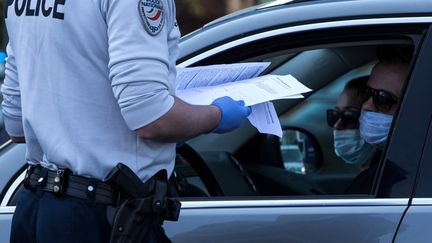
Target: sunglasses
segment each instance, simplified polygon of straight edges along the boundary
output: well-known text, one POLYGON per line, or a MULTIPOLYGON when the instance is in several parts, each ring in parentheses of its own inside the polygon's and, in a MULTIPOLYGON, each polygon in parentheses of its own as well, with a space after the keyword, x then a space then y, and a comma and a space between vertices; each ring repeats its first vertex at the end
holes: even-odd
POLYGON ((364 86, 363 88, 359 89, 359 94, 363 101, 364 102, 365 102, 371 97, 376 108, 381 111, 389 111, 392 107, 393 105, 398 103, 398 98, 389 92, 388 91, 375 89, 368 86, 364 86))
POLYGON ((344 129, 353 129, 358 128, 359 123, 360 111, 346 110, 341 111, 339 110, 334 109, 330 109, 328 110, 327 111, 327 122, 330 127, 334 127, 334 126, 339 119, 341 120, 341 125, 342 125, 344 129))

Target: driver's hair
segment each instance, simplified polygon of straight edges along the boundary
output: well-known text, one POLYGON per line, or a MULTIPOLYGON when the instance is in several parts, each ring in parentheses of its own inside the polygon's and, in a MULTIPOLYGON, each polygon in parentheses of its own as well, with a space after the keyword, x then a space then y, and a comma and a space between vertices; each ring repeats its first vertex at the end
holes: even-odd
POLYGON ((413 56, 414 50, 414 46, 412 45, 404 44, 406 45, 398 44, 394 44, 390 45, 382 45, 378 46, 376 51, 377 57, 379 62, 389 64, 410 64, 411 61, 413 56))
POLYGON ((358 104, 360 104, 361 105, 363 101, 362 97, 359 96, 361 90, 365 87, 368 80, 369 76, 361 76, 363 77, 356 78, 350 81, 345 85, 344 90, 344 91, 349 90, 355 91, 356 96, 357 94, 358 104))

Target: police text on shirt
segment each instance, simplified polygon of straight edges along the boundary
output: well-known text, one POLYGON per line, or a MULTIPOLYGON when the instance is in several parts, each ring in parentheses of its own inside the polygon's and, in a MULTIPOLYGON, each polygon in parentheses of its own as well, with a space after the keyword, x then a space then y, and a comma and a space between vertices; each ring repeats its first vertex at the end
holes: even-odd
POLYGON ((55 19, 64 19, 64 13, 59 12, 59 5, 64 5, 67 0, 8 0, 8 4, 7 9, 5 16, 7 19, 7 14, 9 9, 12 5, 14 9, 17 16, 25 15, 26 16, 42 16, 47 17, 51 16, 55 19))

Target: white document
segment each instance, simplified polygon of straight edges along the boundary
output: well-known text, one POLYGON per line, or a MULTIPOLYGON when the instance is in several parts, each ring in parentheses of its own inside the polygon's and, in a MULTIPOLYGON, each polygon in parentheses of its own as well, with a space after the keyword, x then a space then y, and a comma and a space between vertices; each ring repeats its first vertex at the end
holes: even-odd
POLYGON ((256 62, 254 63, 248 63, 226 64, 215 65, 205 66, 186 68, 177 68, 176 90, 180 90, 192 88, 213 86, 237 81, 244 80, 256 77, 264 71, 270 64, 270 62, 256 62))
POLYGON ((288 99, 303 98, 302 93, 312 91, 290 75, 283 76, 269 75, 258 77, 271 63, 265 62, 252 63, 225 64, 186 68, 177 68, 176 91, 176 96, 181 99, 191 104, 200 105, 209 105, 216 99, 227 95, 235 100, 244 100, 246 106, 251 106, 252 112, 248 118, 252 125, 256 127, 260 133, 273 134, 282 137, 282 130, 276 112, 273 105, 270 101, 280 99, 288 99))
POLYGON ((275 109, 272 102, 264 102, 266 103, 257 104, 252 106, 252 112, 248 118, 251 124, 261 133, 272 134, 282 138, 282 131, 280 123, 275 109))
POLYGON ((176 96, 185 101, 191 104, 200 105, 209 105, 214 100, 220 97, 228 96, 236 100, 244 100, 246 106, 250 106, 274 100, 281 99, 302 98, 301 93, 312 91, 290 75, 283 76, 273 75, 266 75, 251 79, 207 87, 190 88, 176 91, 176 96))

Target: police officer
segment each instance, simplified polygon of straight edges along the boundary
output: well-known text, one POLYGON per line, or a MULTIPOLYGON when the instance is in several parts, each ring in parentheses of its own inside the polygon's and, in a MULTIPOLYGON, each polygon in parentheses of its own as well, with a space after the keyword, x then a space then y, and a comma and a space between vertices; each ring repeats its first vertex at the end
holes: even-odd
MULTIPOLYGON (((119 162, 123 162, 144 182, 160 170, 166 170, 169 176, 173 171, 175 154, 175 142, 210 132, 223 133, 238 128, 251 109, 242 102, 226 97, 215 100, 212 105, 198 106, 187 104, 174 96, 174 82, 176 75, 175 63, 178 53, 179 30, 176 21, 174 0, 100 0, 82 1, 60 0, 8 0, 6 21, 9 37, 6 77, 1 89, 4 96, 2 107, 7 131, 14 142, 25 142, 27 147, 26 158, 30 166, 27 172, 26 187, 21 193, 12 222, 11 242, 108 242, 110 227, 106 217, 106 209, 115 196, 104 180, 112 168, 119 162)), ((157 241, 158 232, 153 232, 152 239, 157 241)))

